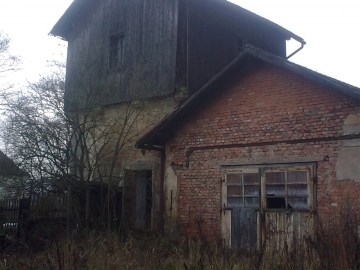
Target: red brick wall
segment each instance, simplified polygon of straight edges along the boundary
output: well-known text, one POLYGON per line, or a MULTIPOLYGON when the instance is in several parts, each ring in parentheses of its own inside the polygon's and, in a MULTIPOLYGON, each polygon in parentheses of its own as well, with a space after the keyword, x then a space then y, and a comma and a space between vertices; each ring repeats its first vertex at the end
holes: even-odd
POLYGON ((285 162, 299 158, 329 156, 329 161, 318 160, 317 206, 320 216, 326 216, 334 207, 334 203, 340 204, 343 197, 349 194, 355 198, 360 196, 360 184, 349 181, 336 181, 335 165, 338 151, 343 141, 325 141, 290 144, 286 143, 275 144, 279 141, 283 141, 324 137, 339 136, 343 134, 342 127, 344 120, 349 113, 360 108, 360 103, 342 94, 306 80, 292 73, 270 66, 264 66, 239 77, 238 81, 228 89, 218 89, 219 95, 207 103, 199 104, 199 109, 193 113, 175 133, 175 137, 167 143, 174 156, 172 162, 175 172, 178 177, 178 208, 180 228, 185 232, 191 234, 197 234, 200 227, 206 235, 220 234, 221 186, 221 176, 220 165, 230 162, 235 165, 237 160, 245 160, 260 161, 270 157, 285 162), (185 167, 185 147, 211 146, 220 145, 217 149, 200 150, 194 151, 189 157, 189 167, 185 167), (263 141, 269 145, 243 147, 221 148, 221 145, 254 143, 263 141))

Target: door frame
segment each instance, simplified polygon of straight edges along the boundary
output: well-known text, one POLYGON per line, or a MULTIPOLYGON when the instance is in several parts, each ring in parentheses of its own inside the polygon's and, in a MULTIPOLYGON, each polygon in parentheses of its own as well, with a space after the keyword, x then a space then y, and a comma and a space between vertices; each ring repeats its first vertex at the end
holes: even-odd
MULTIPOLYGON (((266 223, 265 214, 271 212, 285 212, 289 214, 296 212, 311 213, 313 216, 316 212, 316 172, 317 166, 316 162, 307 162, 305 163, 286 163, 262 164, 231 166, 225 166, 221 167, 221 184, 221 234, 224 241, 228 246, 232 246, 231 239, 231 213, 233 208, 227 206, 227 175, 233 173, 247 173, 249 172, 254 173, 256 170, 259 174, 260 184, 259 182, 260 201, 258 210, 257 227, 257 244, 256 246, 259 251, 265 243, 266 235, 265 225, 266 223), (268 209, 266 205, 266 197, 265 172, 271 170, 275 170, 277 169, 287 171, 299 169, 305 170, 305 168, 309 170, 308 181, 307 180, 308 188, 308 209, 304 210, 274 209, 268 209)), ((315 229, 315 220, 314 218, 313 223, 315 229)))

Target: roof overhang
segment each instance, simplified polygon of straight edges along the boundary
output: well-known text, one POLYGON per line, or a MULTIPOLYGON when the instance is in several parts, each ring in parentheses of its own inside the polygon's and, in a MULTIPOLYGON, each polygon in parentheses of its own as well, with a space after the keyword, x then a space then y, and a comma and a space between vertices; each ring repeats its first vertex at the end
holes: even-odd
POLYGON ((75 22, 79 17, 89 6, 94 4, 95 3, 99 1, 97 0, 74 0, 65 12, 58 21, 53 27, 49 34, 60 38, 64 40, 68 40, 70 32, 75 23, 75 22))
MULTIPOLYGON (((68 40, 72 27, 75 25, 75 22, 84 11, 89 8, 92 4, 99 2, 99 0, 74 0, 62 16, 58 21, 53 27, 49 34, 58 37, 65 40, 68 40)), ((240 17, 246 16, 246 17, 268 26, 272 28, 275 31, 282 35, 288 40, 292 38, 297 41, 303 45, 307 43, 299 36, 286 29, 275 23, 256 14, 237 5, 227 1, 211 0, 206 0, 207 4, 213 3, 215 8, 220 5, 221 7, 225 8, 228 12, 235 13, 240 17)))
POLYGON ((350 85, 296 64, 284 59, 252 46, 247 45, 245 49, 234 59, 220 71, 216 74, 203 86, 174 110, 136 141, 135 147, 143 149, 150 149, 156 147, 164 147, 165 143, 172 135, 174 127, 183 121, 190 114, 203 103, 204 100, 211 98, 212 94, 222 89, 232 82, 230 78, 238 78, 244 73, 260 64, 265 63, 290 71, 311 81, 325 86, 354 98, 360 101, 360 89, 354 86, 350 85), (235 74, 237 76, 231 76, 235 74))

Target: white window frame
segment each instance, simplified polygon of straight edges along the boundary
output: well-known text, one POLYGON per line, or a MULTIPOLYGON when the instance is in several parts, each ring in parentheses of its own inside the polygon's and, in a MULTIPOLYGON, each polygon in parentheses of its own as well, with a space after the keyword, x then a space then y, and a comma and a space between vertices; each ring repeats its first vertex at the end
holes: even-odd
POLYGON ((231 213, 232 207, 228 207, 228 203, 227 186, 228 186, 227 175, 239 173, 259 173, 260 187, 260 198, 258 224, 258 248, 260 248, 261 228, 261 215, 265 212, 274 212, 278 211, 287 212, 312 212, 316 210, 315 197, 316 189, 315 185, 316 173, 316 163, 288 163, 286 164, 276 164, 258 165, 230 166, 222 167, 222 177, 221 200, 221 206, 222 210, 221 219, 221 231, 223 238, 228 245, 231 245, 231 213), (308 171, 307 187, 308 193, 307 209, 267 208, 266 201, 267 197, 265 193, 266 189, 265 176, 266 172, 283 172, 300 171, 308 171))

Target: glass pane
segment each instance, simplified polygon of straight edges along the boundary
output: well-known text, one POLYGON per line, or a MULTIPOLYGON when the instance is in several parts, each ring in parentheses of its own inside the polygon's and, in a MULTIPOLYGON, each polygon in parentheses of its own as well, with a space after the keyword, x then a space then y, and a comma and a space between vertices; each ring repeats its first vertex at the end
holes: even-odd
POLYGON ((266 172, 265 175, 265 180, 266 184, 275 184, 280 183, 278 184, 285 183, 285 172, 266 172))
POLYGON ((252 208, 259 208, 259 198, 245 198, 245 207, 252 208))
POLYGON ((305 210, 308 209, 308 199, 306 198, 288 198, 288 208, 291 209, 305 210))
POLYGON ((293 185, 288 185, 288 196, 308 196, 308 188, 306 184, 291 184, 293 185))
POLYGON ((259 174, 257 173, 244 173, 243 176, 244 180, 244 184, 255 184, 259 183, 259 174))
POLYGON ((227 198, 227 206, 230 207, 243 207, 243 198, 227 198))
POLYGON ((270 198, 266 198, 267 208, 276 209, 286 209, 286 203, 285 198, 284 198, 268 197, 270 198))
POLYGON ((259 192, 259 185, 248 185, 244 186, 244 195, 260 195, 259 192))
POLYGON ((267 185, 266 188, 266 196, 284 196, 285 194, 285 185, 267 185))
POLYGON ((290 183, 307 183, 307 179, 308 173, 307 171, 291 171, 287 173, 287 182, 290 183))
POLYGON ((227 195, 230 196, 242 196, 242 186, 227 186, 227 195))
POLYGON ((227 174, 227 184, 242 184, 242 182, 241 173, 237 174, 227 174))

